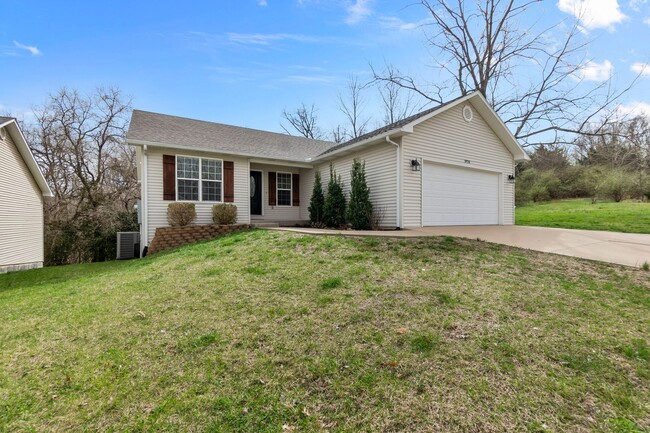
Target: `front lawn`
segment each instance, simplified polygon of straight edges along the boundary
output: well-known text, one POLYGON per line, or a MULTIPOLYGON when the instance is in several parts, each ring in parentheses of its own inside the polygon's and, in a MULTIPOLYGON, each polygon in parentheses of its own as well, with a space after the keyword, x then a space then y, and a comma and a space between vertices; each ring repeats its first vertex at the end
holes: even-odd
POLYGON ((612 202, 598 202, 593 205, 590 199, 573 199, 539 203, 532 203, 516 206, 516 224, 520 225, 608 231, 650 234, 650 203, 628 201, 616 203, 612 202))
POLYGON ((640 432, 650 430, 650 274, 641 270, 522 250, 477 241, 437 238, 400 240, 369 238, 318 237, 282 232, 253 230, 136 261, 67 266, 0 275, 0 431, 72 431, 353 432, 538 432, 553 431, 640 432))

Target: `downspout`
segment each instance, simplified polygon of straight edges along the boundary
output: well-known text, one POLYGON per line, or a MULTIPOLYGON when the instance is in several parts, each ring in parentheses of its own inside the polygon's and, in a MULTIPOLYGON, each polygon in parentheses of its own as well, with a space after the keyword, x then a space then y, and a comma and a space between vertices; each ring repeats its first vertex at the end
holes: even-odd
POLYGON ((141 233, 140 245, 141 251, 141 256, 144 247, 148 246, 148 162, 147 147, 146 143, 143 147, 143 158, 142 162, 143 166, 142 171, 143 176, 142 179, 142 193, 143 197, 142 202, 142 229, 144 233, 144 237, 141 233))
POLYGON ((397 177, 396 200, 396 227, 398 230, 401 229, 401 179, 401 151, 400 153, 401 148, 400 144, 392 140, 389 136, 385 136, 387 142, 396 146, 396 169, 397 177))

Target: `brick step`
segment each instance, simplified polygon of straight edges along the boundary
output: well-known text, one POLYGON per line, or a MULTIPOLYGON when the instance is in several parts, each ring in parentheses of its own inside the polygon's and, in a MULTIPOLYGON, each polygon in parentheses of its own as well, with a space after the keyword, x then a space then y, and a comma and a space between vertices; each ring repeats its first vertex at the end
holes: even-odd
POLYGON ((251 224, 252 227, 257 228, 276 228, 280 226, 278 222, 255 222, 251 224))

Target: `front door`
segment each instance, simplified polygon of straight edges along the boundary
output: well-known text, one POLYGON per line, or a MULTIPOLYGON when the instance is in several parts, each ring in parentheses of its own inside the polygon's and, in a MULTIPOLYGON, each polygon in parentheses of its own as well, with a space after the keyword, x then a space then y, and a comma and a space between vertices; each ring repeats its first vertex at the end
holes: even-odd
POLYGON ((250 171, 250 203, 251 215, 262 215, 262 173, 259 171, 250 171))

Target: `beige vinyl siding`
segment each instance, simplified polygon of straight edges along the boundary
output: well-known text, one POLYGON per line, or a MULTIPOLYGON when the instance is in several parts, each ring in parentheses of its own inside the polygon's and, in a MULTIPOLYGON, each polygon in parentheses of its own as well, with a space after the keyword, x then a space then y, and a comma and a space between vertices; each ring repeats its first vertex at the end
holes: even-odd
POLYGON ((274 165, 268 165, 255 163, 251 163, 251 171, 255 170, 262 171, 262 184, 263 188, 262 203, 263 215, 250 215, 253 220, 288 221, 297 221, 301 220, 301 209, 304 203, 302 199, 303 193, 303 183, 302 174, 300 177, 300 196, 301 194, 300 206, 269 206, 269 172, 280 172, 296 174, 301 174, 300 168, 274 165))
POLYGON ((43 215, 43 200, 41 191, 33 177, 10 135, 7 133, 4 140, 0 139, 0 266, 40 263, 44 262, 44 253, 43 232, 44 228, 43 215))
MULTIPOLYGON (((336 173, 341 176, 344 186, 344 191, 349 200, 351 171, 353 160, 358 159, 366 163, 366 177, 370 192, 370 198, 374 207, 382 210, 384 215, 381 225, 385 227, 396 228, 397 192, 396 157, 397 153, 396 146, 389 143, 375 145, 368 149, 346 155, 332 161, 336 173)), ((305 179, 301 186, 301 204, 307 202, 306 206, 301 206, 301 213, 302 219, 309 219, 308 206, 313 186, 314 170, 304 170, 305 175, 300 177, 305 179)), ((325 193, 330 176, 329 162, 314 167, 321 173, 323 189, 325 193)))
POLYGON ((462 114, 464 103, 446 111, 414 127, 414 132, 404 136, 401 162, 403 174, 402 197, 403 227, 421 227, 421 180, 422 172, 411 171, 410 160, 417 158, 439 163, 498 172, 501 176, 503 196, 501 205, 502 224, 510 225, 514 223, 514 185, 508 182, 508 176, 514 172, 514 160, 512 155, 473 106, 473 119, 470 123, 465 121, 462 114))
MULTIPOLYGON (((249 166, 247 158, 237 157, 230 155, 220 155, 216 153, 211 153, 149 147, 147 153, 148 188, 147 197, 147 210, 148 234, 147 245, 152 241, 156 228, 168 226, 167 215, 167 206, 175 201, 163 201, 163 180, 162 176, 163 168, 162 155, 179 155, 221 159, 234 162, 234 203, 238 209, 238 223, 249 223, 249 166)), ((215 202, 195 202, 197 217, 195 224, 212 224, 212 207, 215 202)))
MULTIPOLYGON (((315 172, 315 169, 308 169, 304 168, 300 170, 301 187, 300 192, 300 200, 301 204, 300 211, 300 219, 307 221, 309 220, 309 206, 313 189, 315 172)), ((326 184, 322 184, 324 193, 327 185, 326 184)))

